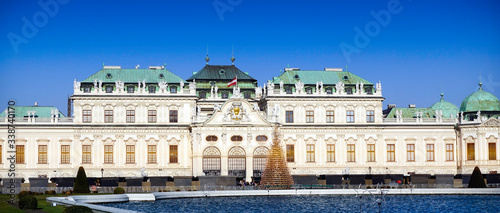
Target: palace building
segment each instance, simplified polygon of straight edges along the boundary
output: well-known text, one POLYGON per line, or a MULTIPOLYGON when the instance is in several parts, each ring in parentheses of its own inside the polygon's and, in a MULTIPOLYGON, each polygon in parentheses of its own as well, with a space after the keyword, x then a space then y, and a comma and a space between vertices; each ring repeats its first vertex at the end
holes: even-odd
MULTIPOLYGON (((27 183, 32 179, 43 177, 56 181, 75 177, 79 166, 84 166, 88 177, 129 179, 147 177, 182 179, 201 178, 207 184, 218 185, 217 180, 228 177, 250 181, 259 181, 265 166, 266 158, 276 129, 279 135, 288 165, 296 183, 310 184, 321 178, 328 184, 337 184, 341 176, 357 177, 380 177, 396 179, 411 176, 414 182, 435 178, 454 184, 453 180, 472 173, 475 166, 479 166, 482 172, 498 179, 495 174, 500 170, 499 138, 500 132, 500 100, 483 89, 481 83, 477 91, 466 97, 459 108, 436 94, 436 103, 427 108, 383 106, 382 84, 372 82, 341 68, 326 68, 322 70, 304 70, 286 67, 280 76, 274 77, 262 86, 249 74, 232 65, 209 65, 207 56, 207 64, 200 70, 184 80, 163 66, 152 66, 147 69, 126 69, 119 66, 105 66, 87 78, 74 81, 74 93, 69 99, 68 116, 53 107, 33 106, 15 106, 16 146, 16 177, 27 183)), ((7 130, 0 133, 0 178, 7 181, 10 164, 7 160, 9 148, 7 130)), ((0 116, 0 127, 7 129, 8 119, 6 109, 0 116)))

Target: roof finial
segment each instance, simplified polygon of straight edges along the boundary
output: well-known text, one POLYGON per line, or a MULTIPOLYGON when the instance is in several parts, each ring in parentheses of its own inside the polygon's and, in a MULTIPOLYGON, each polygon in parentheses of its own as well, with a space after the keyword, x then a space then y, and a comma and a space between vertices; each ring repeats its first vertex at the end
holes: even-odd
POLYGON ((234 64, 235 59, 234 54, 234 44, 232 47, 232 55, 231 60, 233 66, 234 64))
POLYGON ((482 89, 482 85, 483 85, 481 81, 480 81, 478 85, 479 85, 479 90, 484 90, 482 89))
POLYGON ((102 67, 103 65, 103 69, 105 67, 105 63, 103 61, 102 67))
POLYGON ((348 71, 348 65, 345 66, 345 71, 348 71))
POLYGON ((444 93, 442 91, 440 95, 441 96, 441 100, 444 100, 444 93))
POLYGON ((207 46, 207 54, 205 59, 207 66, 210 59, 208 55, 208 43, 207 46))

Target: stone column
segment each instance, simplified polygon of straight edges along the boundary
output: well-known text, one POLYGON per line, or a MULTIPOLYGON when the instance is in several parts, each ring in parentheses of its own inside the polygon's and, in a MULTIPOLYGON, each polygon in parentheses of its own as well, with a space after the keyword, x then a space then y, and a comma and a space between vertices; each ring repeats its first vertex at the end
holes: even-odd
POLYGON ((247 182, 251 182, 252 179, 251 178, 253 175, 253 153, 247 153, 246 160, 246 175, 245 179, 247 182))

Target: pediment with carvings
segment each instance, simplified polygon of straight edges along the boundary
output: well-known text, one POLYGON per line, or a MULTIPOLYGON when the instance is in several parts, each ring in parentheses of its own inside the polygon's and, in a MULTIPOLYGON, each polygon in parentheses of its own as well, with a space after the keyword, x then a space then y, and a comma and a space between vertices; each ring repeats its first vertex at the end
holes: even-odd
POLYGON ((482 126, 499 126, 500 128, 500 121, 497 119, 492 117, 481 124, 479 125, 482 126))
POLYGON ((230 99, 221 106, 214 106, 214 113, 208 120, 204 122, 204 125, 230 125, 234 124, 243 125, 249 125, 253 126, 258 125, 267 125, 271 124, 262 116, 260 109, 255 102, 254 105, 243 99, 230 99))

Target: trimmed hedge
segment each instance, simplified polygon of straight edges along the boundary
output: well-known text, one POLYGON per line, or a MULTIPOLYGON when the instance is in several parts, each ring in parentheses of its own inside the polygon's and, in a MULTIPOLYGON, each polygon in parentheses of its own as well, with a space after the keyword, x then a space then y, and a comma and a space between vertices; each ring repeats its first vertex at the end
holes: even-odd
POLYGON ((33 194, 29 191, 21 191, 18 196, 19 200, 20 199, 25 196, 33 194))
POLYGON ((89 185, 88 182, 86 174, 84 169, 83 166, 80 166, 74 183, 74 193, 90 193, 89 185))
POLYGON ((71 207, 67 207, 63 212, 64 213, 91 213, 93 212, 89 207, 85 206, 69 206, 71 207))
POLYGON ((478 166, 476 166, 471 176, 469 183, 468 188, 486 188, 486 184, 485 183, 484 178, 478 166))
POLYGON ((118 187, 114 189, 114 194, 124 194, 125 192, 125 191, 122 187, 118 187))
POLYGON ((36 209, 38 204, 38 202, 36 198, 34 196, 30 195, 24 195, 19 201, 19 208, 22 209, 36 209))

